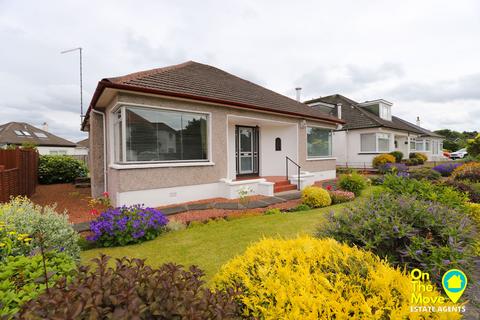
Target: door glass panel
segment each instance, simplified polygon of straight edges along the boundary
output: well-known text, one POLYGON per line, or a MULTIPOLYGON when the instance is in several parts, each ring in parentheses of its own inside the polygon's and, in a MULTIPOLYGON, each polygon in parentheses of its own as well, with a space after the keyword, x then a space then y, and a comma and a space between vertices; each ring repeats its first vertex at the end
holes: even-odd
POLYGON ((242 128, 240 131, 240 151, 243 152, 251 152, 252 150, 252 129, 250 128, 242 128))
POLYGON ((241 166, 242 172, 246 173, 249 172, 253 172, 252 163, 252 158, 250 157, 241 157, 240 162, 241 160, 241 166))

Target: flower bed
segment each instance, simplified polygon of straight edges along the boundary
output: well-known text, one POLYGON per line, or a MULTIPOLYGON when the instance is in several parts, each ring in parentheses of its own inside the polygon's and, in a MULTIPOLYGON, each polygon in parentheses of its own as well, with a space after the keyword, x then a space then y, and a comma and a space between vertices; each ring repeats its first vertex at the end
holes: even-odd
POLYGON ((456 168, 457 168, 463 164, 461 163, 445 163, 436 166, 432 169, 438 172, 444 177, 450 176, 456 168))
POLYGON ((90 223, 90 227, 93 234, 88 239, 92 241, 96 241, 98 245, 106 247, 113 246, 121 246, 129 244, 137 243, 153 239, 165 230, 164 226, 168 223, 168 219, 157 209, 151 208, 145 208, 139 205, 126 206, 109 209, 101 214, 98 218, 90 223))

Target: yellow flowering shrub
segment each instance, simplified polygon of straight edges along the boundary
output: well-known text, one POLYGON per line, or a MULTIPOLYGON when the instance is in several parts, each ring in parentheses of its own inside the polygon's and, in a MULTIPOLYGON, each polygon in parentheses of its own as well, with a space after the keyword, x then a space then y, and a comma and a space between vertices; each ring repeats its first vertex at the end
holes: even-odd
POLYGON ((388 163, 395 163, 396 161, 395 157, 393 155, 389 154, 381 154, 373 158, 372 163, 373 167, 377 168, 388 163))
POLYGON ((302 190, 302 203, 309 206, 311 208, 316 208, 325 207, 331 205, 332 201, 330 195, 327 190, 314 186, 308 186, 302 190))
MULTIPOLYGON (((235 258, 223 266, 213 280, 218 289, 226 289, 239 283, 242 294, 238 297, 243 306, 243 316, 261 319, 418 319, 430 318, 439 319, 457 319, 460 315, 451 313, 410 313, 410 302, 412 290, 411 278, 371 253, 339 243, 332 239, 316 239, 309 237, 300 237, 292 240, 265 239, 249 247, 244 254, 235 258)), ((430 296, 439 296, 437 291, 425 295, 430 296)))

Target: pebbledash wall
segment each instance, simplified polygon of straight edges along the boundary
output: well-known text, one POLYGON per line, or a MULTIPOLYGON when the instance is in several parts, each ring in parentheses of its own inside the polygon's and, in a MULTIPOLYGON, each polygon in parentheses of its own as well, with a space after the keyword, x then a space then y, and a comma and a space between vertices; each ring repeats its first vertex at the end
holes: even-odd
MULTIPOLYGON (((302 124, 302 119, 232 108, 224 106, 162 97, 119 92, 104 111, 106 125, 107 149, 103 148, 103 131, 102 116, 97 113, 90 113, 90 164, 92 180, 92 195, 96 197, 103 193, 105 180, 107 180, 107 189, 114 205, 135 204, 142 203, 149 206, 157 206, 218 197, 232 197, 232 190, 227 187, 224 180, 231 180, 231 164, 234 155, 229 156, 228 147, 229 118, 253 118, 265 121, 276 121, 289 124, 284 141, 291 141, 292 126, 298 133, 296 143, 297 154, 291 155, 291 159, 297 159, 303 171, 308 171, 311 177, 308 184, 314 181, 335 178, 335 158, 307 159, 306 126, 302 124), (167 164, 128 165, 116 164, 113 159, 113 128, 111 124, 111 110, 121 103, 134 105, 191 111, 204 112, 209 113, 209 162, 177 165, 167 164), (104 176, 104 155, 106 155, 107 169, 106 176, 104 176)), ((334 129, 335 125, 327 122, 307 121, 307 125, 318 126, 334 129)), ((278 161, 271 167, 284 168, 286 159, 281 155, 276 159, 270 158, 269 162, 278 161)), ((264 183, 255 185, 258 191, 268 188, 273 191, 273 186, 264 183)), ((261 167, 269 164, 261 161, 261 167)), ((284 175, 284 169, 278 174, 284 175)), ((270 169, 267 173, 273 173, 270 169)))

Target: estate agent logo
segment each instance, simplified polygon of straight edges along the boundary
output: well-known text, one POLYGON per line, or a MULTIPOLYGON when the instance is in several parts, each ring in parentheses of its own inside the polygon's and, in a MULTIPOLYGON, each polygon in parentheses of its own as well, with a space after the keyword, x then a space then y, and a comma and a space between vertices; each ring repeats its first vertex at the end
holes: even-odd
POLYGON ((442 285, 448 297, 455 303, 459 300, 465 290, 467 283, 467 278, 465 274, 461 271, 457 269, 451 269, 445 273, 442 279, 442 285))
POLYGON ((434 285, 430 281, 430 277, 429 273, 422 272, 420 269, 413 269, 410 274, 412 285, 412 290, 410 310, 412 312, 446 312, 463 313, 466 309, 465 304, 456 305, 466 288, 467 284, 467 277, 461 270, 455 269, 448 270, 442 277, 442 285, 444 290, 451 302, 446 297, 436 294, 437 290, 434 285))

